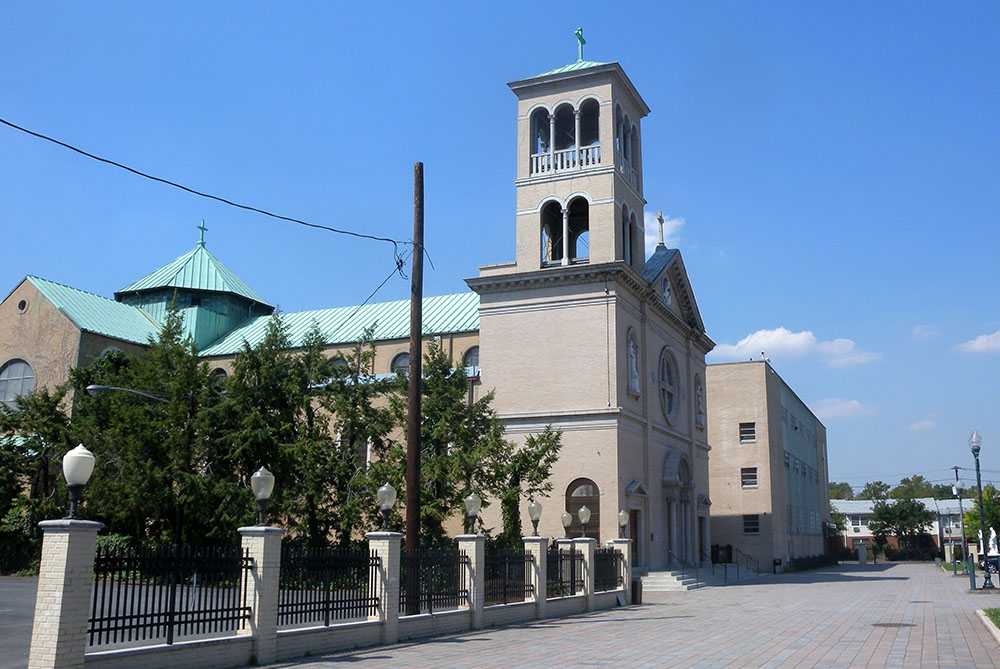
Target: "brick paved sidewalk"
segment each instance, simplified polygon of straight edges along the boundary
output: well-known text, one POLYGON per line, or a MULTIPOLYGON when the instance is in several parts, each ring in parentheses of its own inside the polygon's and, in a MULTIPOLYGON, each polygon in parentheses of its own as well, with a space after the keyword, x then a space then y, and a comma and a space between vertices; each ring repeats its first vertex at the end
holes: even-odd
POLYGON ((1000 647, 975 615, 975 609, 1000 606, 1000 594, 968 594, 968 578, 954 578, 932 564, 852 565, 779 576, 762 576, 755 582, 681 593, 647 593, 645 605, 396 645, 339 653, 271 666, 317 669, 348 661, 352 666, 437 667, 522 667, 547 666, 688 667, 994 667, 1000 663, 1000 647))

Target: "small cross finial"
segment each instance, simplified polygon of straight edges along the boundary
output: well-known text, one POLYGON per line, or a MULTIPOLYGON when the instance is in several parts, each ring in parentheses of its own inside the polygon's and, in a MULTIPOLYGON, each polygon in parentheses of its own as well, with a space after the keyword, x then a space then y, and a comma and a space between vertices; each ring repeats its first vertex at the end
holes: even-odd
POLYGON ((664 241, 664 235, 663 231, 664 221, 662 211, 658 211, 657 219, 659 227, 659 246, 665 246, 664 241))
POLYGON ((200 230, 200 238, 198 244, 199 246, 204 247, 205 245, 204 238, 204 234, 207 229, 204 224, 204 219, 202 219, 201 224, 196 228, 200 230))
POLYGON ((578 41, 578 62, 583 62, 583 47, 586 42, 583 36, 583 28, 579 27, 574 33, 578 41))

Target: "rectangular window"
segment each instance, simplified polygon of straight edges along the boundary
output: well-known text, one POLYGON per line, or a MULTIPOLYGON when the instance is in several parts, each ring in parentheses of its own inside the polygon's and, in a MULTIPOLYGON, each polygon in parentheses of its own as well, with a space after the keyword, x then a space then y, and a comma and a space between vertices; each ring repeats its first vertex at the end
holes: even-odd
POLYGON ((739 423, 739 435, 741 443, 752 442, 756 441, 755 422, 739 423))
POLYGON ((743 530, 744 534, 759 534, 760 530, 759 515, 754 514, 752 515, 743 515, 743 530))
POLYGON ((749 468, 741 468, 741 486, 744 488, 756 488, 758 484, 757 471, 757 467, 753 467, 749 468))

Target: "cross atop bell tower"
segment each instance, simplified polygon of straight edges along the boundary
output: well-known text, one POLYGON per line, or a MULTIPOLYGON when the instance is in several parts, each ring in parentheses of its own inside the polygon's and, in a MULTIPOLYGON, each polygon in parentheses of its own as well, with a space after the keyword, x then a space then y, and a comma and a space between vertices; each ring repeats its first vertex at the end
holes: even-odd
POLYGON ((623 261, 640 272, 644 265, 644 243, 640 121, 650 111, 618 63, 602 63, 583 60, 583 28, 574 32, 578 42, 578 60, 565 66, 508 84, 518 98, 517 205, 517 255, 515 272, 535 271, 551 267, 623 261))

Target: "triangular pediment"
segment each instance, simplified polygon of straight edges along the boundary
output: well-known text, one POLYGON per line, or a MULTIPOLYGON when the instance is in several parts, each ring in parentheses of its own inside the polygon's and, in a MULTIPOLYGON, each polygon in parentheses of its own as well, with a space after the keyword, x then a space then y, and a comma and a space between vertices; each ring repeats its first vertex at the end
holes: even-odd
POLYGON ((642 276, 660 299, 662 306, 670 310, 680 317, 688 326, 700 333, 705 334, 705 327, 699 311, 679 249, 671 249, 659 244, 646 263, 642 276))

